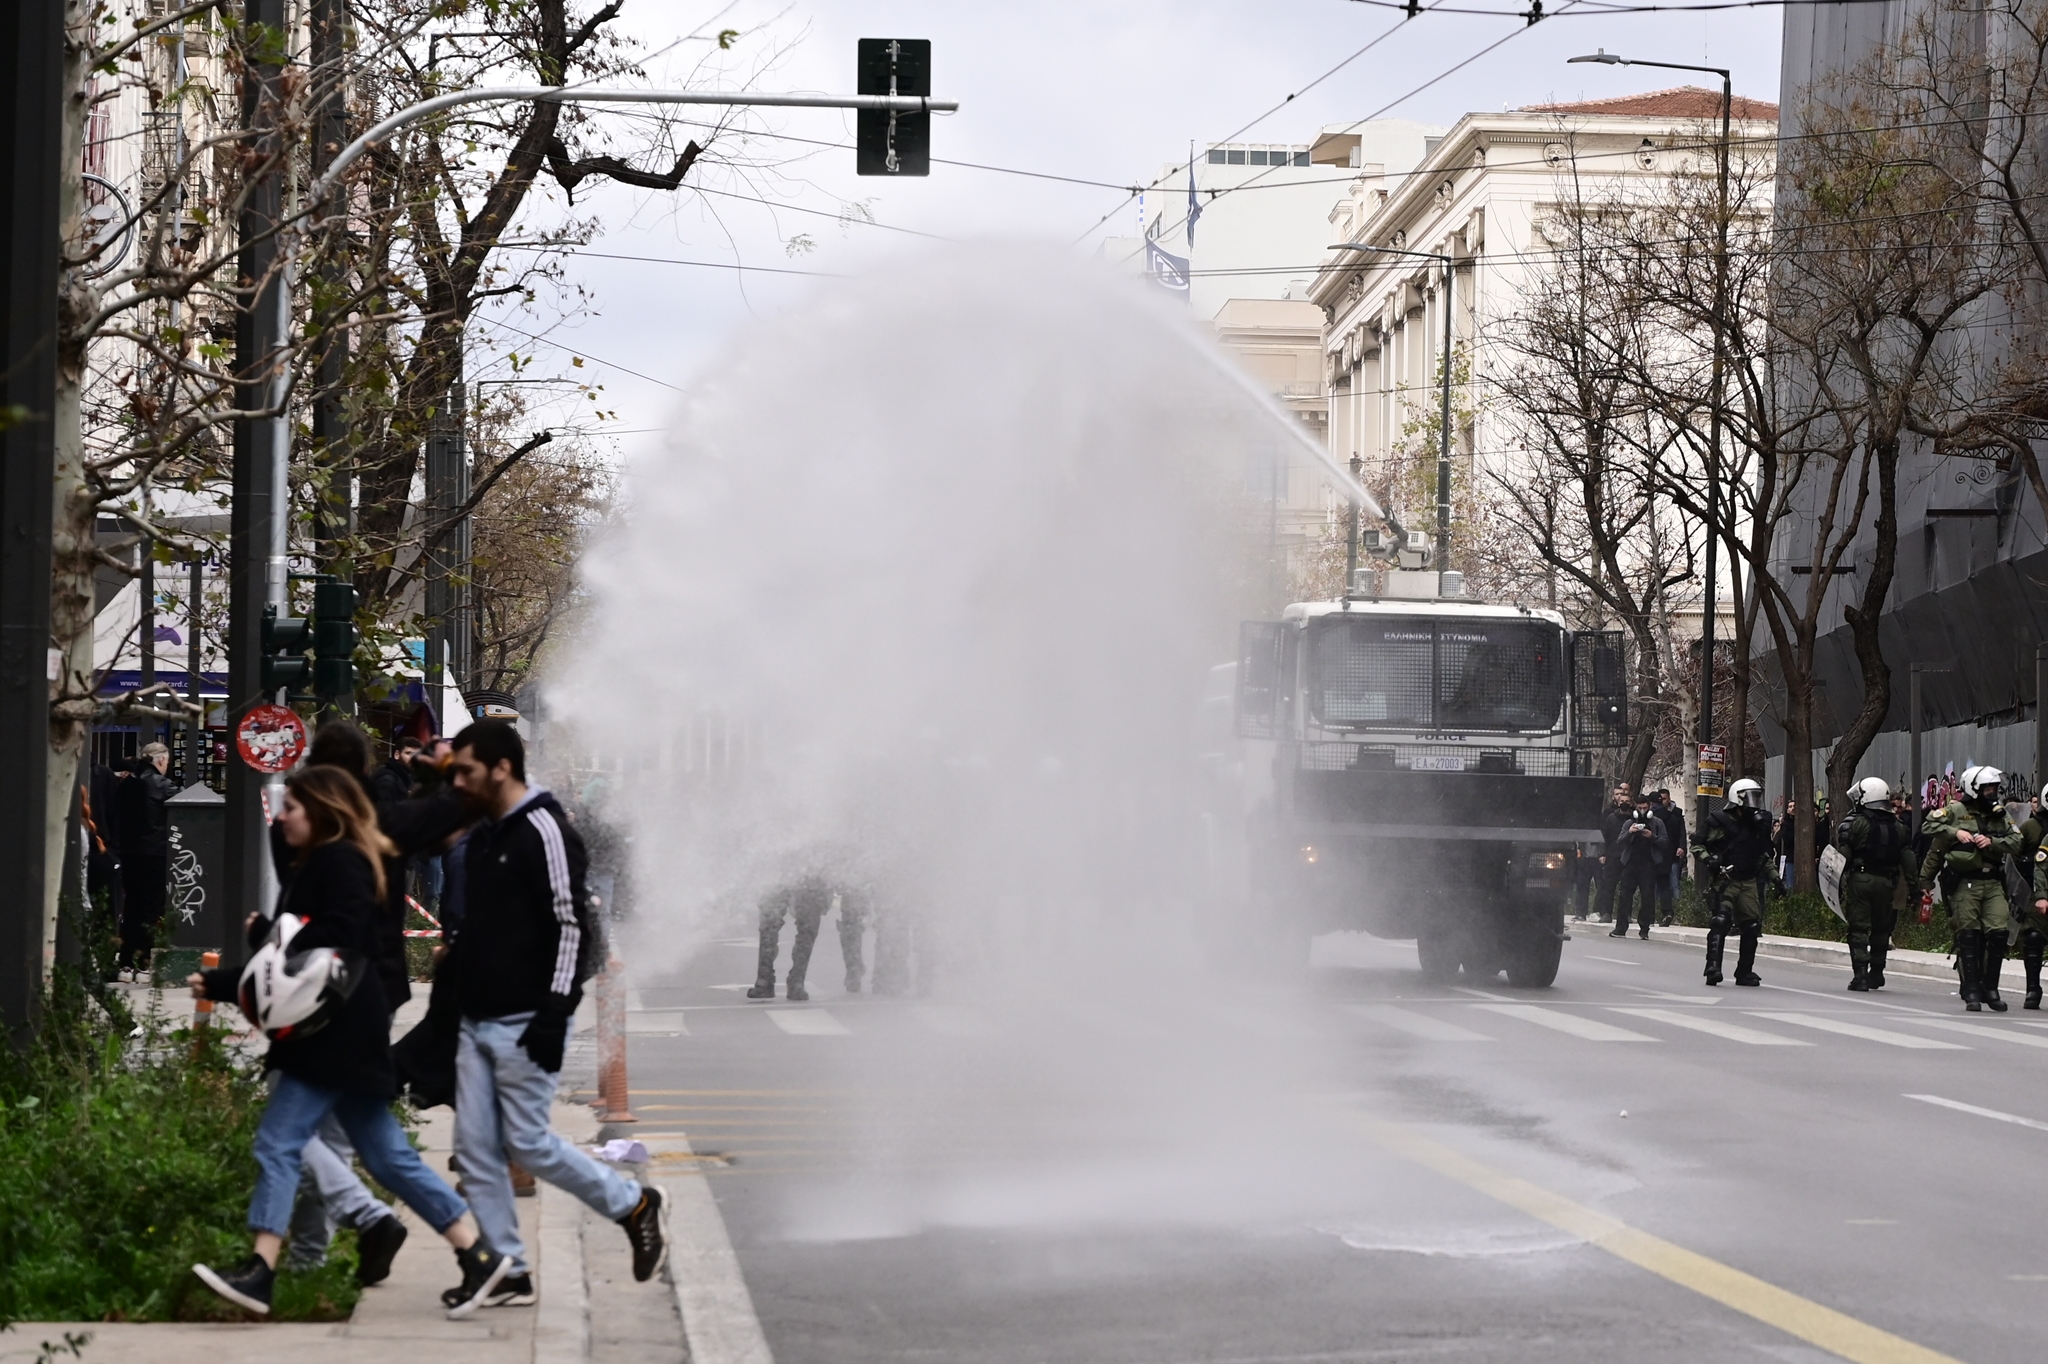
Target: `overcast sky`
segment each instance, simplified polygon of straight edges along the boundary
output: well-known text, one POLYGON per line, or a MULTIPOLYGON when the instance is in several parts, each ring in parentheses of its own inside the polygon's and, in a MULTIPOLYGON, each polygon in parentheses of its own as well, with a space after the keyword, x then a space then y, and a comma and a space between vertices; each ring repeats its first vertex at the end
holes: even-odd
MULTIPOLYGON (((1153 179, 1164 163, 1185 158, 1190 141, 1309 142, 1318 126, 1382 114, 1448 126, 1467 111, 1633 93, 1714 78, 1644 68, 1564 63, 1598 47, 1627 56, 1732 66, 1737 94, 1776 100, 1781 10, 1769 7, 1680 14, 1584 14, 1595 0, 1545 0, 1553 16, 1532 27, 1519 18, 1431 13, 1406 21, 1399 11, 1343 0, 1040 0, 1028 5, 740 0, 731 4, 628 0, 618 25, 642 43, 652 84, 722 82, 765 90, 851 92, 859 37, 923 37, 933 41, 934 94, 959 100, 960 113, 934 120, 935 157, 1121 185, 1153 179), (1312 88, 1304 88, 1383 34, 1375 46, 1312 88), (740 35, 720 54, 712 37, 726 28, 740 35)), ((627 456, 659 446, 661 427, 695 374, 753 321, 800 305, 817 280, 769 270, 845 273, 931 247, 927 236, 991 245, 1026 237, 1090 251, 1104 234, 1135 234, 1137 211, 1120 190, 937 164, 928 180, 864 180, 853 175, 852 116, 834 111, 782 111, 745 118, 749 138, 716 137, 710 159, 781 163, 770 168, 703 165, 689 179, 710 192, 652 193, 607 185, 579 198, 575 211, 602 224, 595 242, 566 268, 588 300, 582 315, 554 325, 548 310, 478 325, 534 354, 543 373, 566 368, 573 352, 603 384, 619 451, 627 456), (749 271, 606 258, 610 255, 749 266, 749 271), (852 205, 875 223, 841 222, 852 205), (545 345, 504 326, 546 332, 545 345)), ((612 150, 653 167, 644 123, 605 114, 612 150)), ((1445 7, 1504 9, 1523 0, 1442 0, 1445 7)))

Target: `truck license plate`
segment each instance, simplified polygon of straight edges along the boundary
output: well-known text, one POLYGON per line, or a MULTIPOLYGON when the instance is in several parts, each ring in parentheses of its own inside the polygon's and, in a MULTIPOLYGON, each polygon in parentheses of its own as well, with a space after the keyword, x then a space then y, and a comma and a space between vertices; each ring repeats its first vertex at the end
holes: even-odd
POLYGON ((1461 772, 1465 767, 1465 759, 1460 755, 1422 755, 1411 758, 1410 769, 1416 771, 1461 772))

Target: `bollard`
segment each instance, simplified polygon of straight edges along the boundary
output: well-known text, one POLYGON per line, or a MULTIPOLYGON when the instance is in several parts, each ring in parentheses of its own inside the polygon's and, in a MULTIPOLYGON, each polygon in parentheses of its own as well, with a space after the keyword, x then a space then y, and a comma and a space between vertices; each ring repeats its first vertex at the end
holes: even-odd
MULTIPOLYGON (((202 998, 195 1003, 195 1027, 204 1027, 209 1025, 214 1008, 214 1001, 202 998)), ((216 951, 202 952, 201 959, 202 969, 213 969, 218 967, 220 962, 220 953, 216 951)))
POLYGON ((620 960, 611 956, 596 982, 596 1016, 599 1059, 599 1103, 607 1123, 632 1123, 638 1120, 630 1111, 626 1052, 625 987, 620 960))

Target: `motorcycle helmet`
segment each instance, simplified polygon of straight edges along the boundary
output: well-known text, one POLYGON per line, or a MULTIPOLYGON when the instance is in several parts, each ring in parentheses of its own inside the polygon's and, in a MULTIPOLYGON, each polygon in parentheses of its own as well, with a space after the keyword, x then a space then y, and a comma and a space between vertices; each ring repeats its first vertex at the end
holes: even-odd
POLYGON ((1731 803, 1749 808, 1762 809, 1764 801, 1763 787, 1753 779, 1742 779, 1735 782, 1729 789, 1729 798, 1731 803))
POLYGON ((1851 789, 1851 796, 1856 804, 1868 809, 1884 809, 1889 807, 1892 793, 1888 783, 1881 778, 1871 777, 1857 782, 1851 789))
POLYGON ((1960 780, 1960 789, 1966 798, 1974 800, 1988 800, 1994 798, 2002 784, 2002 772, 1994 767, 1980 765, 1967 768, 1960 780))
POLYGON ((359 953, 321 946, 293 953, 291 945, 306 921, 290 913, 279 915, 266 939, 246 965, 239 982, 238 1004, 249 1021, 271 1041, 302 1037, 317 1031, 333 1018, 361 981, 367 963, 359 953))

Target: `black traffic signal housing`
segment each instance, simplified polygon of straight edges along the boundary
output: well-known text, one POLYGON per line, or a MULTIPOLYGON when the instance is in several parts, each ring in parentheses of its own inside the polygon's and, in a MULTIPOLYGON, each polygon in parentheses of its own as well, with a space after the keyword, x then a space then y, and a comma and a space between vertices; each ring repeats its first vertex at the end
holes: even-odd
MULTIPOLYGON (((857 175, 929 176, 931 114, 860 110, 857 114, 857 175)), ((931 44, 929 40, 859 39, 857 63, 857 94, 927 96, 931 95, 931 44)))
POLYGON ((312 677, 313 665, 304 655, 311 642, 311 622, 302 618, 279 616, 275 605, 265 605, 261 630, 261 689, 267 695, 283 690, 299 692, 312 677))
POLYGON ((316 583, 312 624, 313 662, 313 692, 322 699, 332 701, 351 696, 355 689, 353 659, 356 643, 356 589, 348 582, 321 581, 316 583))

